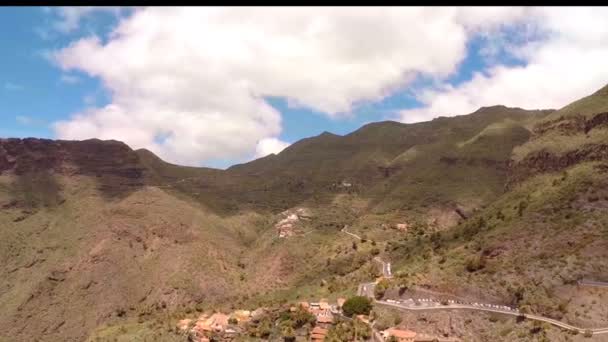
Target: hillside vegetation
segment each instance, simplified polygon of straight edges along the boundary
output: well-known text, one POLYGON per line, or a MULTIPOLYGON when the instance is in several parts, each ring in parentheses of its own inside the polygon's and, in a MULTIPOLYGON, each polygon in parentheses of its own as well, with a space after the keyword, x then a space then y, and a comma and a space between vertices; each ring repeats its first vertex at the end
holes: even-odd
POLYGON ((280 153, 222 170, 186 167, 166 163, 147 150, 134 151, 118 141, 57 141, 38 139, 0 139, 0 327, 0 341, 32 340, 172 340, 176 319, 202 310, 242 308, 253 309, 305 298, 332 298, 353 294, 358 284, 379 276, 375 255, 392 261, 396 279, 387 294, 400 287, 517 305, 521 308, 582 325, 607 323, 601 305, 584 302, 593 296, 578 296, 575 283, 580 278, 607 280, 608 222, 608 93, 605 88, 560 110, 527 110, 497 106, 481 108, 474 113, 413 124, 375 122, 343 136, 326 133, 296 142, 280 153), (309 213, 297 222, 293 237, 279 238, 276 225, 282 218, 302 207, 309 213), (356 239, 340 230, 345 226, 363 239, 356 239))

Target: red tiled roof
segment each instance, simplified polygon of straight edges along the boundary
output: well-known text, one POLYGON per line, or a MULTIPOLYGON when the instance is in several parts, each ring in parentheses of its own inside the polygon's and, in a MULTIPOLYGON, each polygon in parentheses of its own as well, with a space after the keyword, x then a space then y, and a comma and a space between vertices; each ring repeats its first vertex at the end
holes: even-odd
POLYGON ((312 334, 327 334, 328 330, 317 326, 312 330, 312 334))
POLYGON ((318 316, 317 318, 317 322, 322 323, 332 323, 333 321, 333 317, 329 316, 318 316))

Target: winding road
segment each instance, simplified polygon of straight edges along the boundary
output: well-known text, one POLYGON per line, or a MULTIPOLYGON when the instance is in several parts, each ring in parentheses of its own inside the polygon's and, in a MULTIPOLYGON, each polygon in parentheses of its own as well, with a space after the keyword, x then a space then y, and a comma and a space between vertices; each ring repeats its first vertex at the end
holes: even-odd
POLYGON ((371 297, 375 304, 391 307, 406 311, 452 310, 472 310, 499 313, 544 322, 561 328, 566 330, 573 331, 583 334, 588 331, 593 335, 608 334, 608 327, 604 328, 581 328, 550 318, 537 315, 520 313, 518 309, 498 305, 478 303, 463 303, 452 301, 448 301, 447 306, 435 300, 427 299, 416 300, 412 299, 395 301, 387 300, 375 300, 374 295, 374 289, 376 284, 373 282, 368 283, 363 283, 359 285, 357 295, 371 297))
POLYGON ((584 286, 603 287, 607 287, 608 289, 608 282, 593 281, 587 280, 579 280, 577 285, 584 286))
POLYGON ((358 235, 351 233, 347 231, 346 232, 347 225, 345 225, 341 230, 341 232, 345 233, 359 240, 362 240, 362 238, 358 235))
POLYGON ((608 334, 608 328, 588 329, 578 327, 553 319, 537 315, 520 313, 517 309, 512 309, 496 308, 496 305, 484 304, 471 305, 471 304, 455 304, 449 303, 447 306, 437 302, 425 302, 426 305, 422 306, 417 306, 415 300, 410 300, 397 302, 379 301, 376 300, 375 303, 381 305, 394 307, 399 309, 411 311, 434 310, 445 310, 464 309, 491 312, 515 316, 524 317, 528 319, 545 322, 564 329, 581 333, 588 331, 595 335, 604 334, 608 334))
MULTIPOLYGON (((588 331, 593 335, 608 334, 608 327, 604 328, 581 328, 550 318, 537 315, 520 313, 518 309, 498 305, 479 303, 463 303, 452 301, 448 301, 447 306, 441 303, 431 299, 426 299, 419 301, 411 299, 403 301, 379 301, 374 298, 374 294, 375 282, 363 283, 358 285, 357 295, 370 297, 376 304, 393 307, 399 309, 409 311, 438 310, 472 310, 490 312, 515 316, 548 323, 566 330, 573 331, 583 334, 588 331)), ((374 260, 382 264, 382 269, 383 277, 388 278, 392 278, 391 266, 390 262, 386 262, 376 256, 374 260)), ((604 287, 608 287, 608 283, 592 281, 578 281, 579 285, 604 287)), ((341 231, 361 241, 361 236, 349 232, 346 230, 348 226, 345 225, 341 231)))
MULTIPOLYGON (((391 266, 390 262, 386 262, 379 258, 380 257, 375 257, 374 260, 382 265, 382 272, 384 277, 386 278, 390 278, 392 277, 391 266)), ((363 240, 362 239, 359 235, 349 232, 346 230, 348 226, 346 224, 340 231, 351 236, 359 240, 363 240)))
POLYGON ((386 262, 379 258, 380 257, 375 257, 374 260, 378 262, 382 265, 382 269, 383 277, 387 278, 391 278, 392 277, 391 266, 390 262, 386 262))

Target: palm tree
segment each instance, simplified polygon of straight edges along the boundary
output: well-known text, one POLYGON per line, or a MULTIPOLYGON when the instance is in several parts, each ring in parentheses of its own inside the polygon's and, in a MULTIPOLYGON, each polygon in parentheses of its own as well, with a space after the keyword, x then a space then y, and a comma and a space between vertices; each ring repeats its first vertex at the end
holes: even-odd
POLYGON ((370 338, 371 334, 371 330, 367 324, 358 319, 354 319, 352 324, 353 326, 354 334, 354 338, 356 342, 358 337, 365 339, 370 338))
POLYGON ((282 329, 282 333, 284 342, 291 342, 295 341, 295 332, 293 328, 289 325, 287 325, 282 329))

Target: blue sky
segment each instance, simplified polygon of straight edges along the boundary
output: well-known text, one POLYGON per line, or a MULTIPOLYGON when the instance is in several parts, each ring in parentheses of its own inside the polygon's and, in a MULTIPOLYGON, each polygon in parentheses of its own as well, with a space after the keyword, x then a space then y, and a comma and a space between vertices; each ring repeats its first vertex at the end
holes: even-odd
MULTIPOLYGON (((518 79, 534 81, 542 67, 559 68, 562 61, 550 59, 552 49, 563 45, 561 32, 550 25, 552 19, 559 24, 561 12, 542 12, 549 24, 513 18, 524 17, 522 10, 506 9, 503 19, 495 14, 487 17, 498 21, 499 28, 485 26, 487 21, 477 20, 479 13, 465 14, 465 25, 457 21, 448 24, 483 28, 476 31, 466 30, 466 39, 449 31, 430 34, 428 39, 437 39, 438 43, 427 45, 428 51, 415 51, 418 46, 425 50, 425 41, 421 40, 401 51, 394 45, 384 46, 382 40, 372 36, 367 42, 354 30, 347 30, 349 22, 336 17, 336 32, 328 31, 326 35, 336 34, 345 40, 360 41, 362 55, 344 56, 346 50, 304 51, 304 55, 328 56, 328 66, 317 60, 319 75, 304 83, 310 76, 297 70, 307 66, 305 62, 293 70, 279 70, 271 76, 279 79, 276 84, 256 74, 258 65, 217 65, 226 68, 226 77, 203 73, 193 80, 154 69, 157 62, 147 51, 141 68, 150 66, 150 74, 185 82, 187 90, 200 85, 202 94, 209 93, 245 80, 252 85, 249 92, 274 92, 263 99, 281 114, 278 124, 269 111, 261 114, 267 127, 257 127, 260 117, 234 111, 231 103, 220 105, 220 115, 205 113, 210 103, 195 94, 195 98, 169 97, 159 104, 177 102, 198 103, 201 113, 189 112, 187 119, 198 124, 186 129, 179 125, 168 127, 172 117, 183 115, 183 105, 168 109, 168 114, 153 113, 135 114, 139 107, 129 107, 131 103, 153 103, 154 97, 163 97, 166 93, 128 98, 148 89, 142 78, 146 77, 129 58, 140 50, 122 53, 103 48, 113 42, 135 44, 149 32, 158 35, 159 54, 170 54, 163 44, 173 47, 201 39, 201 47, 214 49, 208 43, 223 44, 220 35, 240 28, 239 19, 233 24, 205 24, 191 29, 198 34, 186 39, 187 31, 159 31, 157 23, 148 28, 140 24, 123 36, 113 37, 109 35, 121 21, 130 22, 140 12, 125 10, 119 14, 108 10, 90 10, 28 7, 20 8, 0 8, 0 30, 5 33, 0 46, 0 113, 3 123, 0 127, 0 136, 78 139, 96 137, 123 140, 135 148, 146 147, 170 161, 184 164, 223 167, 267 153, 280 151, 280 146, 260 150, 259 140, 270 139, 282 146, 327 131, 342 135, 353 131, 367 123, 382 120, 400 120, 411 122, 471 112, 482 105, 502 104, 538 108, 554 107, 569 100, 558 87, 544 90, 537 107, 533 89, 518 79), (422 54, 422 62, 392 60, 393 67, 415 76, 396 84, 388 79, 374 80, 373 68, 385 67, 381 49, 387 49, 387 57, 398 53, 406 60, 410 54, 422 54), (338 73, 326 76, 337 80, 335 86, 324 81, 323 74, 350 63, 357 63, 355 72, 369 75, 370 79, 349 79, 338 73), (93 35, 101 41, 83 57, 73 45, 93 35), (118 124, 102 121, 110 117, 133 120, 133 137, 118 124), (151 117, 156 115, 167 120, 167 124, 145 131, 151 117), (48 56, 65 49, 66 55, 63 69, 48 56), (388 86, 392 91, 380 100, 375 94, 388 86), (515 79, 523 85, 520 94, 513 92, 515 79), (235 133, 242 139, 242 146, 226 135, 235 133), (109 115, 103 111, 108 104, 119 112, 109 115), (288 105, 288 97, 304 104, 297 107, 288 105), (377 50, 371 55, 364 50, 377 43, 377 50), (445 34, 445 51, 434 51, 442 42, 445 34), (96 64, 90 61, 101 55, 108 55, 96 64), (124 84, 142 82, 126 90, 124 84), (161 135, 170 138, 160 142, 155 138, 161 135), (207 81, 204 77, 219 77, 218 81, 207 81), (208 127, 227 127, 226 131, 210 129, 208 127), (348 112, 339 114, 349 101, 348 112), (76 113, 85 113, 83 117, 74 119, 76 113), (57 122, 69 123, 58 129, 57 122), (344 101, 332 102, 336 98, 344 101)), ((254 22, 243 33, 258 29, 268 38, 257 47, 261 58, 274 58, 277 50, 272 48, 284 43, 283 31, 254 22)), ((196 54, 189 57, 190 50, 183 50, 184 64, 191 63, 203 70, 210 59, 196 54)), ((600 75, 577 88, 576 96, 602 84, 604 77, 600 75)), ((415 31, 416 24, 425 33, 444 23, 427 24, 428 18, 417 23, 410 20, 410 30, 415 31)), ((165 20, 170 28, 172 20, 187 20, 189 14, 177 10, 165 20)), ((605 13, 588 12, 588 21, 607 19, 605 13)), ((150 17, 164 23, 163 11, 151 9, 150 17)), ((381 15, 378 19, 378 30, 386 35, 384 19, 381 15)), ((240 49, 242 44, 255 44, 237 37, 233 45, 240 49)), ((221 51, 223 58, 241 57, 221 51)), ((285 58, 280 52, 275 61, 280 64, 285 58)), ((405 36, 404 45, 417 38, 405 36)), ((293 39, 301 39, 295 29, 293 39)), ((569 31, 563 37, 576 37, 569 31)), ((149 50, 157 47, 150 42, 149 50)))
MULTIPOLYGON (((0 116, 5 119, 5 124, 0 129, 0 135, 4 137, 26 137, 55 138, 51 124, 83 110, 92 105, 100 106, 109 102, 107 94, 99 80, 80 72, 64 72, 45 57, 46 53, 66 46, 77 37, 94 31, 104 37, 118 19, 109 14, 96 15, 87 23, 89 27, 82 27, 69 34, 60 34, 52 29, 53 17, 42 8, 29 7, 27 8, 3 8, 0 12, 0 31, 12 33, 0 44, 0 71, 2 86, 0 97, 3 105, 0 109, 0 116), (73 77, 74 83, 64 80, 66 75, 73 77), (32 122, 23 122, 22 117, 29 118, 32 122)), ((398 93, 382 101, 363 105, 349 117, 338 119, 332 119, 319 112, 305 108, 289 108, 285 99, 268 97, 268 102, 283 114, 283 130, 279 138, 291 143, 303 138, 316 135, 326 131, 342 135, 353 131, 368 122, 384 120, 395 110, 416 106, 417 102, 413 97, 403 93, 398 93)), ((471 59, 464 62, 463 71, 457 75, 467 75, 479 62, 473 54, 471 59)), ((216 162, 222 166, 226 163, 216 162)))
POLYGON ((5 32, 0 48, 0 116, 4 122, 0 129, 0 135, 4 137, 26 137, 55 138, 51 127, 52 123, 82 110, 91 105, 100 105, 108 101, 105 91, 98 80, 76 72, 65 74, 45 57, 48 52, 66 45, 77 35, 92 30, 102 32, 117 19, 108 15, 100 15, 90 22, 90 26, 72 34, 59 34, 52 29, 52 16, 41 8, 27 7, 25 8, 1 8, 0 13, 0 31, 5 32), (68 74, 71 78, 67 81, 64 79, 68 74))

